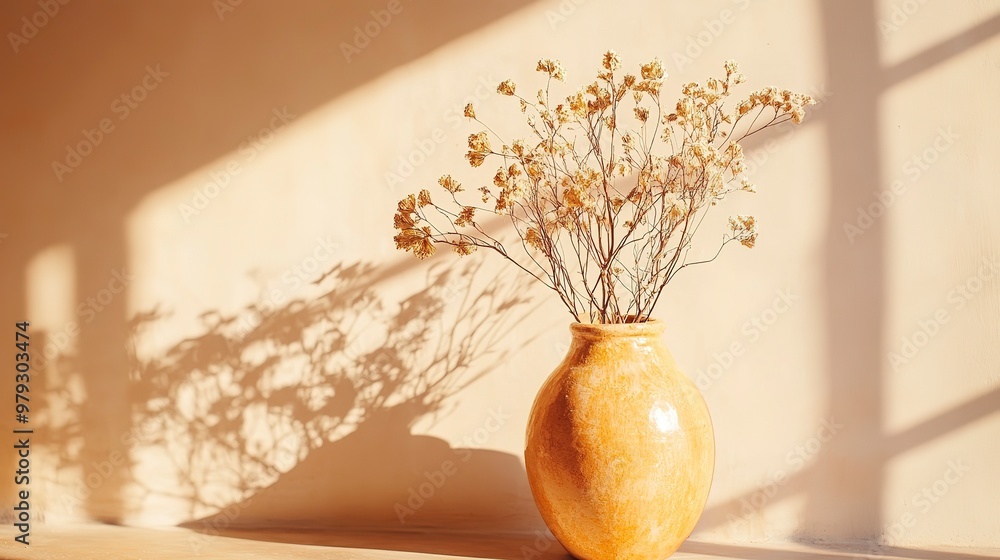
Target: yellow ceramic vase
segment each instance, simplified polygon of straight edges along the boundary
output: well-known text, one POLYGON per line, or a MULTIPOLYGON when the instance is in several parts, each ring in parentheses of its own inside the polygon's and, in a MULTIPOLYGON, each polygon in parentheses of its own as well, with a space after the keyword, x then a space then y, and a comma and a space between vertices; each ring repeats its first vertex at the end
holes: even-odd
POLYGON ((525 456, 528 479, 537 507, 551 532, 572 555, 582 560, 661 560, 672 554, 691 533, 705 506, 714 472, 714 435, 707 406, 694 384, 680 371, 662 341, 664 325, 657 321, 611 325, 574 323, 571 327, 573 339, 567 356, 542 386, 535 400, 528 423, 525 456))

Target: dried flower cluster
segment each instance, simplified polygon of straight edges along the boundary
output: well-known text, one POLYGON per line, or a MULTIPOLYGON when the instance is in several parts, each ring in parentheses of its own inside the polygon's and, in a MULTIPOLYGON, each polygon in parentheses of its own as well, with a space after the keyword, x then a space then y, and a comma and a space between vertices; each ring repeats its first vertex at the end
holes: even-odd
MULTIPOLYGON (((427 189, 400 200, 394 220, 396 247, 424 258, 433 254, 437 245, 448 245, 463 256, 483 247, 496 252, 556 292, 576 320, 615 323, 648 317, 669 281, 683 268, 715 259, 687 261, 693 238, 708 210, 734 191, 755 191, 744 175, 744 154, 739 142, 753 134, 788 121, 801 123, 806 106, 815 103, 809 96, 768 87, 726 107, 732 88, 746 80, 734 62, 725 63, 725 76, 682 86, 682 95, 671 112, 664 111, 659 96, 666 76, 659 59, 640 66, 639 74, 622 73, 619 55, 607 52, 596 80, 560 101, 549 97, 552 80, 563 81, 566 73, 558 60, 540 60, 536 69, 547 76, 546 85, 533 100, 521 96, 511 79, 498 84, 497 93, 517 99, 531 133, 528 138, 505 142, 479 120, 471 103, 463 114, 487 129, 469 136, 466 159, 473 168, 484 165, 487 159, 498 162, 492 183, 469 192, 448 174, 439 180, 446 203, 438 204, 427 189), (524 254, 511 255, 507 246, 485 227, 481 216, 501 216, 512 224, 524 254)), ((731 241, 753 248, 757 235, 753 216, 732 217, 715 257, 731 241)))

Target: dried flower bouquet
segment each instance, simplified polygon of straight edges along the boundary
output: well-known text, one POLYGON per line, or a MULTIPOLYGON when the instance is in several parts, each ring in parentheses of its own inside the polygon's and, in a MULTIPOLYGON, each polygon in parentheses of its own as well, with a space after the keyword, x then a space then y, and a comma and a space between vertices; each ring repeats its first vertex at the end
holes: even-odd
POLYGON ((510 79, 499 84, 498 93, 516 99, 530 129, 530 137, 506 142, 479 119, 470 103, 464 115, 486 129, 469 136, 466 158, 473 168, 496 159, 498 166, 491 185, 479 187, 477 196, 448 174, 438 180, 445 202, 439 204, 426 189, 400 200, 394 220, 396 246, 423 259, 433 254, 437 245, 449 245, 462 256, 483 248, 494 251, 556 292, 576 321, 619 323, 649 316, 669 282, 682 268, 714 260, 725 245, 735 241, 752 248, 757 237, 753 216, 733 216, 714 257, 688 261, 693 239, 709 209, 733 192, 755 190, 744 175, 742 140, 763 130, 790 121, 800 124, 807 106, 815 103, 809 96, 768 86, 727 107, 732 88, 746 81, 734 62, 725 63, 725 77, 683 85, 682 95, 671 112, 664 112, 660 98, 665 73, 659 59, 641 65, 638 75, 622 72, 618 54, 607 52, 596 80, 565 98, 553 101, 550 91, 553 81, 564 82, 565 72, 558 60, 540 60, 536 68, 548 78, 533 100, 521 96, 510 79), (506 244, 488 231, 481 219, 493 215, 510 221, 518 240, 506 244), (521 251, 510 252, 515 243, 521 251))

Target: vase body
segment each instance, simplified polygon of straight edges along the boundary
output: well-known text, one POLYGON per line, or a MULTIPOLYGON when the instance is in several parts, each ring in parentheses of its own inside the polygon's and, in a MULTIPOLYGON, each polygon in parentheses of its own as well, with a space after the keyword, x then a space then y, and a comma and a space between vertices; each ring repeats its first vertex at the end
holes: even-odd
POLYGON ((662 341, 663 323, 651 322, 608 325, 575 323, 571 326, 573 341, 566 357, 545 382, 537 395, 528 422, 525 453, 526 472, 537 507, 550 530, 567 551, 581 560, 661 560, 671 555, 691 533, 706 504, 714 470, 714 435, 707 406, 695 385, 679 369, 662 341))

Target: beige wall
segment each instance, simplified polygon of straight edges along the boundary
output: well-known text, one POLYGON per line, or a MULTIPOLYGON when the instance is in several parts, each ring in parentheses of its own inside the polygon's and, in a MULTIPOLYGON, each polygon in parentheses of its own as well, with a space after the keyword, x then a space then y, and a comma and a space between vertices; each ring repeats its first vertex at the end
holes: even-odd
MULTIPOLYGON (((698 2, 512 1, 482 4, 404 1, 243 3, 218 14, 221 1, 69 3, 15 50, 1 49, 4 188, 0 217, 4 321, 30 319, 35 352, 53 355, 34 381, 34 506, 49 522, 87 517, 137 524, 169 524, 205 519, 223 523, 294 523, 429 526, 530 530, 542 527, 527 490, 521 456, 525 420, 535 391, 566 350, 568 316, 538 288, 527 289, 494 260, 438 258, 420 264, 391 248, 393 202, 446 172, 479 181, 460 159, 469 126, 457 117, 471 98, 483 120, 501 121, 516 112, 489 91, 508 76, 529 87, 536 58, 561 58, 573 84, 593 74, 602 51, 615 47, 630 66, 660 55, 670 75, 666 96, 737 58, 754 87, 772 84, 811 92, 821 100, 801 127, 748 144, 759 192, 730 208, 757 214, 762 233, 754 251, 730 250, 714 264, 679 275, 656 315, 668 323, 668 346, 705 392, 717 430, 718 462, 710 501, 696 537, 735 542, 789 539, 820 541, 880 540, 899 546, 1000 546, 1000 372, 1000 230, 996 148, 1000 5, 974 1, 788 2, 749 0, 698 2), (69 173, 51 166, 103 123, 103 138, 69 173), (370 44, 344 51, 376 11, 387 9, 370 44), (406 500, 427 481, 441 485, 423 502, 406 500)), ((0 10, 3 32, 16 32, 39 8, 34 2, 6 2, 0 10)), ((14 468, 6 445, 3 469, 14 468)))

